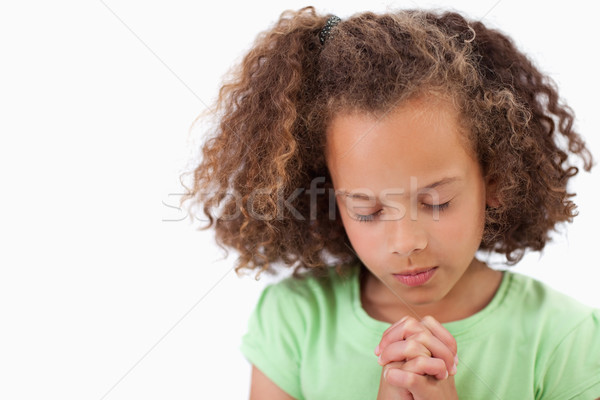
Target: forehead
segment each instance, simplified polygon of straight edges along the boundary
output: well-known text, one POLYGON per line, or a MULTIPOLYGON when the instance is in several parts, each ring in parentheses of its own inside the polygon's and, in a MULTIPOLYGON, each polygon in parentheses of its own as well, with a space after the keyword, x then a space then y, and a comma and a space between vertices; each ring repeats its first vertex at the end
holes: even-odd
MULTIPOLYGON (((389 195, 399 195, 405 197, 409 195, 413 191, 419 194, 427 193, 431 190, 436 190, 436 188, 441 188, 448 185, 461 182, 462 178, 458 176, 446 176, 434 182, 424 185, 419 185, 415 178, 411 185, 410 191, 404 191, 404 188, 386 188, 382 194, 389 195)), ((370 200, 376 197, 371 191, 370 189, 366 190, 367 193, 361 192, 361 189, 357 190, 352 190, 340 189, 335 191, 336 195, 339 195, 360 200, 370 200)))
POLYGON ((438 99, 430 100, 421 98, 406 102, 384 115, 377 116, 365 113, 350 113, 337 115, 332 121, 327 130, 326 161, 335 186, 344 188, 369 187, 384 189, 391 184, 408 188, 411 176, 419 180, 419 185, 432 183, 449 175, 449 171, 459 175, 467 168, 473 168, 475 160, 466 140, 467 136, 460 124, 458 114, 450 102, 438 99))

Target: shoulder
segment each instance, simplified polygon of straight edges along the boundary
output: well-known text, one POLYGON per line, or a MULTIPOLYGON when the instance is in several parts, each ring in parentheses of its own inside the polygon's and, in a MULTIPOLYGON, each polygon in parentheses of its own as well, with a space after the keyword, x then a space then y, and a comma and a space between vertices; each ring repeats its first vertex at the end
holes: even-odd
POLYGON ((344 276, 339 276, 333 266, 322 273, 303 273, 300 278, 289 277, 268 285, 264 288, 249 319, 246 333, 242 338, 240 349, 246 359, 277 385, 295 398, 301 398, 300 369, 310 343, 322 339, 327 332, 323 325, 333 320, 332 314, 337 312, 340 297, 348 293, 355 270, 350 266, 341 268, 344 276))
POLYGON ((282 304, 301 306, 302 305, 315 307, 332 301, 343 292, 347 292, 353 283, 353 279, 357 278, 358 269, 356 265, 343 265, 338 267, 331 266, 324 270, 302 272, 297 278, 290 276, 276 283, 270 284, 265 287, 259 301, 275 301, 282 304))
POLYGON ((290 276, 271 286, 278 286, 299 294, 306 290, 330 291, 335 289, 341 285, 345 285, 355 278, 359 270, 358 264, 348 264, 344 265, 332 266, 323 269, 306 271, 303 272, 296 277, 290 276))
POLYGON ((550 357, 544 358, 545 362, 540 362, 537 390, 542 394, 541 399, 590 399, 600 397, 600 310, 594 309, 577 323, 569 325, 567 333, 561 337, 557 337, 549 351, 550 357))
POLYGON ((318 318, 320 314, 333 312, 337 302, 341 297, 349 295, 352 285, 358 271, 357 265, 343 265, 338 268, 330 267, 325 270, 315 271, 307 271, 300 274, 298 278, 290 276, 275 283, 268 284, 263 290, 256 305, 254 312, 254 319, 270 320, 274 323, 283 323, 305 328, 311 319, 318 318))
POLYGON ((519 273, 511 271, 504 271, 508 274, 509 286, 507 296, 511 298, 511 304, 518 305, 522 313, 537 323, 554 325, 558 331, 566 332, 586 319, 591 317, 594 308, 583 304, 575 299, 532 277, 519 273))
POLYGON ((516 333, 527 333, 529 342, 536 344, 536 398, 545 399, 572 399, 600 397, 600 333, 600 310, 586 305, 534 278, 510 271, 510 283, 509 295, 514 296, 518 301, 520 311, 515 311, 515 315, 519 315, 518 324, 512 327, 516 333))
MULTIPOLYGON (((510 318, 515 324, 508 322, 512 329, 517 328, 521 331, 530 335, 530 340, 535 340, 539 347, 539 351, 544 353, 549 357, 553 350, 562 343, 565 339, 576 331, 587 330, 595 330, 598 334, 598 326, 596 322, 599 310, 584 304, 544 283, 532 277, 518 273, 507 271, 509 282, 507 294, 507 301, 510 306, 510 318)), ((546 360, 540 358, 541 362, 546 360)))

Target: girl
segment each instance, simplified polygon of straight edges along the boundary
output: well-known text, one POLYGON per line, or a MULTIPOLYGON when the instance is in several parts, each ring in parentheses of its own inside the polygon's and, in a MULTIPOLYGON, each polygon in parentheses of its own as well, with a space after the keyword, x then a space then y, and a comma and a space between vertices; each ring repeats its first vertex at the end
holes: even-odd
POLYGON ((441 14, 415 10, 379 15, 366 12, 347 19, 318 15, 311 6, 295 12, 285 12, 273 28, 262 34, 219 94, 216 130, 203 147, 203 160, 195 170, 193 187, 182 203, 190 199, 201 204, 220 245, 239 251, 238 268, 274 274, 273 263, 294 267, 294 275, 265 288, 251 318, 240 349, 253 365, 251 399, 600 399, 600 310, 587 307, 525 275, 493 269, 474 256, 477 251, 505 255, 508 265, 517 264, 527 249, 542 251, 557 223, 570 222, 577 213, 566 184, 579 171, 568 159, 580 157, 587 172, 592 168, 592 157, 581 137, 573 130, 573 113, 560 102, 555 86, 503 34, 451 12, 441 14))

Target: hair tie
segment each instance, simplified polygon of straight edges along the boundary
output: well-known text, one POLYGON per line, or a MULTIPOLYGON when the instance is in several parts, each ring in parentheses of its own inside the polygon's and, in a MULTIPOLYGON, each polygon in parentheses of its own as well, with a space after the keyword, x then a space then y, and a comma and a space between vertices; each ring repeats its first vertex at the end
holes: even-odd
POLYGON ((319 37, 321 44, 324 44, 326 40, 330 35, 330 30, 338 24, 341 20, 340 18, 334 15, 330 17, 329 18, 325 25, 322 29, 319 34, 319 37))

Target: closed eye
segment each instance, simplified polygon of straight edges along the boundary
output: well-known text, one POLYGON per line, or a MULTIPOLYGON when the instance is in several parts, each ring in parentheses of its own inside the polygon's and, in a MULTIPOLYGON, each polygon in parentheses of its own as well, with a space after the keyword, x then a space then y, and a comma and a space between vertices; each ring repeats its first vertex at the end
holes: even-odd
POLYGON ((423 203, 423 205, 427 208, 431 210, 434 210, 443 211, 448 208, 450 201, 447 202, 442 204, 436 205, 432 205, 423 203))
MULTIPOLYGON (((362 222, 370 222, 374 220, 377 216, 381 214, 383 210, 380 210, 372 214, 367 215, 355 214, 355 217, 357 221, 362 222)), ((443 211, 447 209, 449 207, 450 201, 447 202, 442 204, 436 205, 434 205, 423 203, 423 206, 428 209, 432 211, 443 211)))
POLYGON ((355 215, 356 219, 360 222, 368 222, 373 221, 376 216, 380 214, 383 210, 381 210, 369 215, 363 215, 357 214, 355 215))

